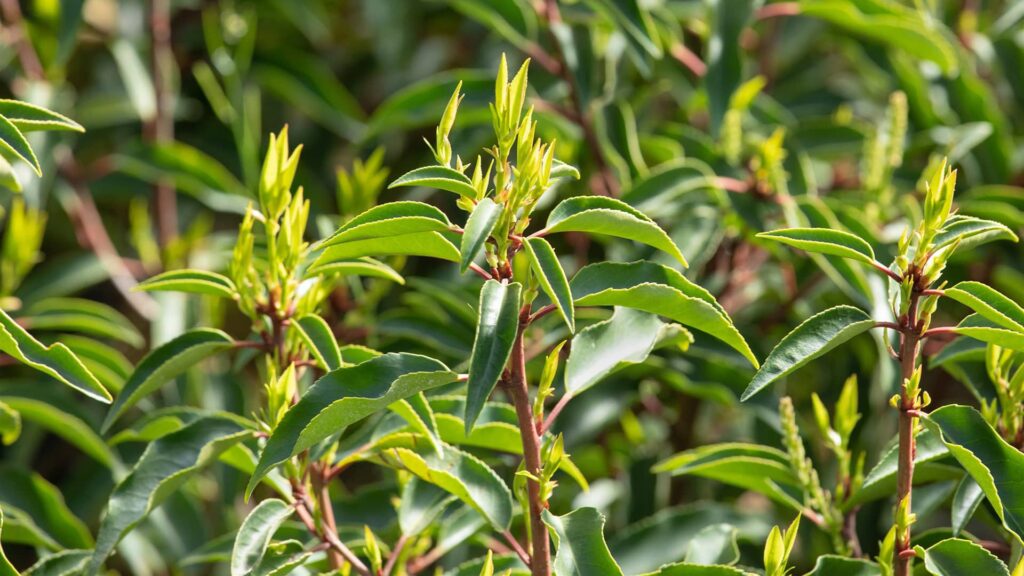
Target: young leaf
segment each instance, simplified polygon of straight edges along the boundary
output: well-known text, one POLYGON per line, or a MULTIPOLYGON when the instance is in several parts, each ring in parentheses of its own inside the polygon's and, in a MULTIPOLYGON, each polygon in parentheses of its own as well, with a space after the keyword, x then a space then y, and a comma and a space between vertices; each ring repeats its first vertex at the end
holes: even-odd
POLYGON ((315 314, 307 314, 298 318, 293 324, 309 350, 321 367, 328 371, 332 371, 341 368, 343 361, 340 353, 338 344, 331 329, 323 318, 315 314))
POLYGON ((549 215, 545 229, 537 234, 547 234, 559 232, 582 232, 607 235, 631 240, 651 246, 668 254, 684 266, 688 265, 686 259, 672 240, 656 223, 641 212, 621 201, 612 198, 599 196, 577 196, 565 200, 555 207, 549 215))
POLYGON ((101 428, 105 433, 127 409, 171 379, 175 378, 203 359, 232 348, 235 343, 232 338, 220 330, 203 328, 191 330, 159 346, 144 357, 124 386, 108 413, 101 428))
POLYGON ((42 176, 41 167, 28 141, 18 128, 8 119, 0 115, 0 153, 6 156, 11 157, 18 158, 30 165, 37 176, 42 176))
POLYGON ((237 289, 230 279, 220 274, 201 270, 185 269, 165 272, 152 277, 142 282, 137 286, 137 290, 152 291, 173 291, 208 295, 234 299, 238 297, 237 289))
POLYGON ((0 445, 8 446, 14 443, 20 435, 21 431, 21 417, 18 411, 12 408, 6 403, 0 400, 0 445))
POLYGON ((347 262, 353 259, 368 256, 401 255, 431 257, 456 262, 460 261, 459 249, 443 235, 437 232, 421 232, 394 236, 349 241, 327 247, 313 263, 311 268, 320 270, 340 262, 347 262))
POLYGON ((942 440, 959 463, 978 484, 1003 524, 1019 538, 1024 538, 1024 485, 1019 480, 1024 477, 1024 454, 1005 442, 985 420, 978 411, 970 407, 958 405, 946 405, 932 412, 924 421, 934 431, 941 434, 942 440))
POLYGON ((468 378, 468 390, 465 417, 466 432, 469 433, 501 375, 510 356, 519 326, 521 286, 518 282, 509 284, 488 279, 481 290, 479 309, 479 316, 470 363, 468 378))
POLYGON ((66 346, 60 343, 45 346, 34 338, 0 308, 0 350, 20 362, 46 374, 94 399, 107 403, 113 399, 96 378, 66 346))
POLYGON ((460 196, 475 200, 478 193, 469 178, 460 172, 444 166, 429 166, 413 170, 403 175, 389 185, 389 189, 404 186, 421 186, 434 188, 454 193, 460 196))
POLYGON ((102 564, 125 534, 175 491, 195 472, 218 457, 224 451, 252 434, 235 419, 222 416, 206 416, 196 420, 177 431, 157 439, 147 447, 130 474, 117 485, 110 497, 106 515, 101 524, 94 552, 86 573, 92 575, 98 574, 102 564))
POLYGON ((645 360, 669 327, 652 314, 629 308, 617 307, 610 319, 585 327, 573 338, 565 370, 565 394, 574 396, 587 389, 624 364, 634 364, 645 360))
POLYGON ((557 550, 552 566, 555 576, 580 576, 594 574, 605 576, 623 575, 622 571, 611 554, 605 541, 603 531, 605 519, 595 508, 578 508, 563 516, 556 516, 545 510, 543 515, 557 550))
POLYGON ((944 290, 944 294, 970 308, 984 318, 999 325, 1004 328, 1024 333, 1024 309, 1020 306, 993 288, 982 283, 971 281, 966 281, 944 290))
POLYGON ((76 122, 62 115, 47 109, 21 101, 8 99, 0 99, 0 115, 6 118, 23 133, 40 130, 53 131, 62 131, 85 132, 84 128, 76 122))
POLYGON ((959 240, 958 250, 966 250, 988 242, 1000 240, 1009 240, 1014 242, 1018 240, 1017 235, 1005 225, 997 222, 961 215, 954 215, 947 220, 943 228, 935 237, 932 242, 933 250, 938 250, 959 240))
POLYGON ((342 226, 332 235, 323 241, 322 245, 326 247, 354 241, 397 236, 409 234, 446 231, 452 227, 446 215, 433 206, 420 202, 400 201, 378 205, 356 216, 342 226))
POLYGON ((1024 332, 1007 329, 983 317, 979 314, 971 314, 962 320, 958 325, 953 328, 953 332, 984 342, 1019 351, 1024 351, 1024 332))
POLYGON ((423 356, 403 353, 378 356, 355 366, 347 366, 329 373, 315 383, 295 405, 290 408, 269 438, 247 488, 248 495, 271 469, 301 451, 396 402, 426 390, 456 381, 457 376, 439 361, 423 356))
POLYGON ((818 228, 790 228, 761 233, 757 237, 770 239, 802 250, 847 258, 865 263, 870 265, 875 262, 874 252, 870 244, 856 235, 841 230, 818 228))
POLYGON ((242 523, 236 535, 231 555, 230 567, 232 576, 248 576, 262 559, 275 532, 294 512, 293 506, 279 499, 271 498, 262 502, 252 510, 242 523))
POLYGON ((484 198, 474 208, 467 221, 460 247, 461 258, 460 265, 460 271, 465 272, 480 252, 484 248, 486 241, 495 227, 502 212, 502 205, 496 203, 489 198, 484 198))
POLYGON ((1010 576, 1010 572, 1005 564, 990 552, 974 542, 956 538, 950 538, 941 541, 925 549, 924 560, 925 569, 934 576, 964 576, 974 574, 982 574, 994 576, 1010 576))
POLYGON ((798 326, 791 332, 774 348, 741 396, 741 401, 745 401, 772 383, 819 357, 855 336, 868 330, 874 326, 874 322, 868 314, 859 309, 849 306, 836 306, 813 316, 798 326))
POLYGON ((385 464, 406 469, 420 479, 440 487, 477 511, 497 530, 506 530, 511 523, 513 511, 512 495, 505 483, 492 469, 474 456, 451 446, 445 446, 441 455, 434 454, 422 455, 405 448, 392 448, 381 453, 381 458, 385 464))
POLYGON ((571 292, 568 281, 553 249, 544 238, 527 238, 523 245, 531 264, 532 269, 545 293, 557 307, 559 313, 568 326, 570 333, 575 332, 575 316, 571 292))
POLYGON ((605 262, 590 265, 583 268, 575 275, 570 284, 576 306, 619 306, 632 308, 664 316, 684 325, 706 333, 724 342, 740 353, 754 366, 758 366, 757 359, 727 314, 706 290, 688 280, 678 271, 655 263, 641 261, 628 264, 605 262))

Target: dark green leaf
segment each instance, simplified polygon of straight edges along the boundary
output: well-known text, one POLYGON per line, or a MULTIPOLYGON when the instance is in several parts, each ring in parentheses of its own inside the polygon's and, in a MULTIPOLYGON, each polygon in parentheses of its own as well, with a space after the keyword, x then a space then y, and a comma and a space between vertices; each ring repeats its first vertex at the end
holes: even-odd
POLYGON ((1004 328, 1024 333, 1024 309, 1020 306, 990 286, 975 281, 965 281, 943 291, 945 295, 965 305, 986 319, 999 325, 1004 328))
POLYGON ((53 131, 62 131, 85 132, 84 128, 76 122, 62 115, 47 109, 21 101, 8 99, 0 99, 0 116, 4 117, 22 132, 29 132, 38 130, 53 131))
POLYGON ((967 576, 975 574, 983 574, 987 576, 1011 576, 1007 566, 991 553, 977 544, 963 539, 950 538, 937 543, 925 550, 924 559, 925 569, 934 576, 967 576))
POLYGON ((420 186, 434 188, 454 193, 460 196, 475 200, 477 196, 477 192, 469 178, 456 170, 443 166, 429 166, 413 170, 403 175, 390 184, 389 188, 408 186, 420 186))
POLYGON ((502 373, 510 357, 519 327, 519 319, 521 292, 521 285, 517 283, 509 284, 488 279, 481 290, 479 309, 479 317, 470 361, 466 410, 464 419, 467 433, 471 431, 474 424, 502 373))
POLYGON ((93 336, 118 340, 136 348, 143 347, 144 338, 130 321, 113 307, 101 303, 80 298, 64 298, 54 297, 39 301, 26 309, 21 320, 26 327, 35 330, 44 330, 77 332, 93 336))
POLYGON ((790 228, 761 233, 757 237, 769 239, 810 252, 814 252, 856 260, 871 265, 875 260, 873 249, 866 241, 855 235, 841 230, 817 228, 790 228))
POLYGON ((262 502, 252 510, 240 526, 235 539, 231 557, 231 576, 247 576, 260 563, 275 532, 294 512, 293 506, 279 499, 271 498, 262 502))
POLYGON ((187 269, 183 270, 173 270, 156 275, 140 283, 138 289, 148 291, 172 291, 210 295, 233 299, 238 297, 236 287, 230 279, 220 274, 201 270, 187 269))
POLYGON ((527 238, 523 245, 531 264, 532 269, 546 295, 549 297, 568 326, 570 333, 575 332, 575 315, 572 294, 564 271, 554 251, 548 242, 542 238, 527 238))
POLYGON ((340 353, 338 344, 330 327, 323 318, 315 314, 307 314, 298 318, 293 324, 309 350, 321 367, 327 371, 336 370, 342 366, 342 357, 340 353))
POLYGON ((503 207, 489 198, 484 198, 474 208, 467 221, 462 238, 460 249, 461 256, 460 269, 464 273, 483 249, 487 240, 501 216, 503 207))
POLYGON ((557 551, 552 566, 555 576, 586 576, 599 574, 603 576, 622 575, 622 571, 613 558, 604 539, 603 529, 605 521, 603 516, 594 508, 580 508, 562 516, 556 516, 545 510, 543 519, 549 528, 557 551))
POLYGON ((0 114, 0 152, 5 156, 20 159, 29 164, 38 176, 42 176, 42 172, 41 167, 28 141, 19 129, 8 119, 0 114))
POLYGON ((867 560, 854 558, 848 558, 840 556, 826 555, 818 557, 813 570, 805 576, 882 576, 882 572, 878 565, 867 560))
POLYGON ((409 234, 446 231, 451 228, 451 223, 443 212, 428 204, 409 201, 400 201, 378 205, 356 216, 343 225, 332 235, 323 241, 323 246, 331 246, 359 240, 379 239, 409 234))

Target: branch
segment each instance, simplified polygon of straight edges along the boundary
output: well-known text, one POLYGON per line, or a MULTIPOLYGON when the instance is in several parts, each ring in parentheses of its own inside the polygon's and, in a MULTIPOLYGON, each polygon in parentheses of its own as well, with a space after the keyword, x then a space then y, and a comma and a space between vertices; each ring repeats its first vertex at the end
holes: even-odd
POLYGON ((699 78, 705 76, 707 69, 707 65, 702 61, 698 55, 693 52, 681 42, 677 42, 671 46, 670 51, 671 56, 699 78))
POLYGON ((474 263, 470 263, 469 268, 471 270, 485 280, 489 280, 493 279, 493 276, 478 265, 474 263))

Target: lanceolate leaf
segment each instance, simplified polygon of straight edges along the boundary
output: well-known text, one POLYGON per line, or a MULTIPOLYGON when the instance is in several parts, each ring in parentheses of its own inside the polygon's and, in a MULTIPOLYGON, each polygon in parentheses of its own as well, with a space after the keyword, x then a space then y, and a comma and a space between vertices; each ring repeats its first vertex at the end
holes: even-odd
POLYGON ((59 343, 49 346, 45 346, 35 339, 4 312, 0 309, 0 350, 17 360, 56 379, 94 399, 107 403, 111 402, 111 396, 95 377, 67 347, 59 343))
POLYGON ((968 316, 953 328, 953 332, 984 342, 1019 351, 1024 351, 1024 332, 1007 329, 983 317, 979 314, 973 314, 968 316))
POLYGON ((926 549, 924 556, 925 569, 934 576, 963 576, 984 574, 994 576, 1010 576, 1010 572, 1005 564, 990 552, 974 542, 962 539, 950 538, 939 542, 926 549))
POLYGON ((838 306, 824 311, 808 319, 792 331, 774 348, 742 395, 740 400, 745 401, 774 382, 826 353, 855 336, 868 330, 874 326, 874 322, 868 314, 856 308, 848 306, 838 306))
POLYGON ((203 359, 232 348, 234 344, 233 339, 222 331, 214 329, 201 328, 191 330, 165 343, 152 351, 142 360, 126 383, 107 415, 102 427, 104 431, 108 430, 127 409, 171 379, 175 378, 203 359))
POLYGON ((346 260, 339 260, 318 264, 309 268, 306 277, 336 275, 343 276, 354 275, 387 279, 400 284, 405 284, 405 279, 391 267, 384 263, 368 257, 346 260))
POLYGON ((965 250, 989 242, 1000 240, 1008 240, 1016 242, 1018 238, 1014 232, 1001 223, 967 216, 956 215, 949 218, 946 224, 933 240, 933 249, 938 249, 957 241, 961 241, 957 250, 965 250))
POLYGON ((246 576, 259 564, 275 532, 294 512, 293 506, 281 500, 272 498, 263 501, 253 509, 242 523, 237 533, 231 555, 231 576, 246 576))
POLYGON ((481 289, 478 321, 468 375, 468 390, 465 417, 466 432, 471 431, 474 424, 496 384, 509 359, 519 327, 521 285, 517 283, 508 284, 494 280, 488 280, 481 289))
POLYGON ((754 366, 758 366, 757 359, 727 314, 707 291, 686 279, 681 273, 670 268, 649 262, 619 263, 603 262, 583 267, 569 283, 577 306, 619 306, 632 308, 664 316, 684 325, 706 333, 724 342, 739 352, 754 366))
POLYGON ((477 511, 497 530, 508 529, 512 519, 512 494, 504 482, 492 469, 475 457, 450 446, 444 446, 441 456, 434 454, 423 455, 405 448, 393 448, 381 453, 382 460, 390 465, 406 469, 422 480, 437 485, 477 511))
POLYGON ((42 300, 28 307, 24 312, 24 316, 19 319, 28 328, 34 330, 69 331, 120 341, 137 348, 144 344, 144 338, 129 320, 115 309, 108 305, 80 298, 71 298, 55 297, 42 300))
MULTIPOLYGON (((92 554, 91 550, 70 549, 62 551, 44 557, 22 574, 22 576, 73 576, 81 573, 92 554)), ((0 576, 4 576, 4 572, 0 568, 0 576)))
POLYGON ((489 198, 484 198, 474 208, 467 222, 463 235, 460 248, 461 255, 460 270, 464 273, 483 248, 502 212, 502 206, 489 198))
POLYGON ((469 178, 456 170, 442 166, 429 166, 410 171, 390 184, 388 188, 393 188, 405 186, 421 186, 434 188, 451 192, 470 199, 476 199, 477 192, 469 178))
POLYGON ((951 506, 951 529, 954 536, 958 536, 964 529, 986 496, 976 481, 969 476, 965 476, 957 487, 951 506))
POLYGON ((21 418, 20 414, 6 403, 0 400, 0 445, 10 445, 14 443, 20 435, 21 429, 21 418))
POLYGON ((876 564, 863 559, 855 558, 848 558, 840 556, 830 555, 819 556, 816 562, 813 570, 805 576, 882 576, 881 568, 876 564))
POLYGON ((378 205, 360 214, 343 225, 331 236, 322 242, 325 247, 360 240, 398 236, 416 233, 445 231, 451 229, 451 223, 443 212, 428 204, 409 201, 401 201, 378 205))
POLYGON ((401 417, 416 431, 428 439, 437 454, 441 455, 442 448, 440 434, 434 412, 424 394, 421 392, 392 404, 389 408, 401 417))
POLYGON ((232 299, 237 298, 237 290, 234 284, 229 278, 217 273, 200 270, 186 269, 165 272, 152 277, 139 284, 138 289, 148 291, 173 291, 217 296, 232 299))
POLYGON ((415 354, 384 354, 354 366, 347 366, 329 373, 315 383, 287 413, 269 438, 247 489, 247 495, 272 468, 305 449, 395 402, 432 388, 455 381, 457 376, 439 361, 415 354))
POLYGON ((84 128, 76 122, 62 115, 44 108, 16 100, 6 99, 0 99, 0 116, 4 117, 17 127, 21 132, 27 132, 39 130, 54 131, 65 131, 84 132, 84 128))
MULTIPOLYGON (((8 560, 1 547, 0 548, 0 576, 18 576, 19 573, 8 560)), ((0 538, 2 536, 4 517, 2 510, 0 510, 0 538)))
MULTIPOLYGON (((890 497, 896 489, 898 468, 898 444, 894 442, 881 456, 880 460, 867 474, 860 488, 852 494, 850 499, 842 504, 845 510, 866 502, 880 498, 890 497)), ((956 467, 937 463, 949 454, 948 450, 937 435, 930 430, 923 430, 917 436, 916 441, 914 482, 919 483, 959 478, 962 474, 956 467)))
POLYGON ((126 533, 176 490, 195 472, 218 457, 223 452, 252 433, 233 419, 220 416, 207 416, 196 420, 177 431, 160 438, 149 445, 131 472, 114 490, 109 501, 106 515, 101 525, 93 555, 86 573, 94 575, 99 573, 102 564, 126 533))
POLYGON ((321 269, 341 261, 346 261, 367 256, 402 255, 431 257, 456 262, 461 261, 458 249, 449 239, 437 232, 420 232, 415 233, 345 242, 327 247, 313 263, 313 269, 321 269))
POLYGON ((651 246, 667 253, 683 265, 687 265, 685 258, 671 239, 657 224, 645 215, 622 201, 607 197, 597 196, 577 196, 563 201, 552 210, 543 233, 547 234, 559 232, 583 232, 607 235, 631 240, 651 246))
POLYGON ((555 576, 586 576, 599 574, 603 576, 622 575, 622 571, 613 558, 604 539, 603 530, 605 519, 595 508, 578 508, 564 516, 556 516, 545 510, 543 519, 549 528, 557 550, 552 566, 555 576))
POLYGON ((41 167, 28 141, 18 128, 8 119, 0 115, 0 153, 9 157, 19 158, 29 164, 38 176, 42 175, 41 167))
POLYGON ((293 324, 310 351, 321 367, 329 372, 342 367, 342 359, 337 342, 332 331, 323 318, 315 314, 307 314, 298 318, 293 324))
POLYGON ((525 251, 530 261, 532 269, 545 293, 557 307, 559 313, 568 326, 570 333, 575 331, 575 316, 571 292, 568 281, 555 253, 549 243, 544 238, 528 238, 524 243, 525 251))
POLYGON ((117 457, 98 434, 87 424, 77 417, 46 402, 30 398, 14 396, 0 396, 0 402, 7 405, 18 412, 23 420, 32 422, 59 436, 106 467, 113 469, 119 466, 117 457))
POLYGON ((50 551, 56 551, 66 548, 87 548, 92 546, 93 540, 86 525, 71 512, 58 488, 36 473, 23 470, 6 463, 0 467, 0 506, 6 514, 5 541, 18 542, 50 551))
POLYGON ((586 327, 573 338, 565 370, 565 394, 576 395, 590 387, 622 365, 643 362, 669 327, 653 314, 628 308, 617 307, 610 319, 586 327))
POLYGON ((678 563, 662 567, 657 571, 648 573, 641 576, 754 576, 754 573, 728 566, 706 566, 688 563, 678 563))
POLYGON ((986 319, 1010 330, 1024 332, 1024 308, 1014 302, 993 288, 979 282, 965 281, 945 290, 945 295, 965 305, 986 319))
POLYGON ((769 239, 810 252, 814 252, 851 259, 871 265, 875 260, 873 249, 866 241, 855 235, 841 230, 818 228, 791 228, 761 233, 756 236, 769 239))
POLYGON ((976 410, 970 407, 957 405, 948 405, 935 410, 925 419, 925 423, 941 434, 944 442, 952 454, 979 486, 1006 527, 1020 539, 1024 539, 1024 485, 1020 480, 1024 475, 1024 454, 1008 444, 999 436, 976 410))

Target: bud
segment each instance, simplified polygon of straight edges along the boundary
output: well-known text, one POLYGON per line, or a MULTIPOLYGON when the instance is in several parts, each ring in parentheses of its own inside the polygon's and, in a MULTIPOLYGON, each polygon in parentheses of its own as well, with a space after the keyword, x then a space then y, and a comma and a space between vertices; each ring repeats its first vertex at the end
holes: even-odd
POLYGON ((449 139, 449 135, 454 125, 459 106, 464 96, 461 92, 462 82, 460 81, 457 85, 445 109, 440 122, 437 127, 435 145, 433 149, 436 161, 441 165, 449 167, 452 159, 452 147, 449 139))

